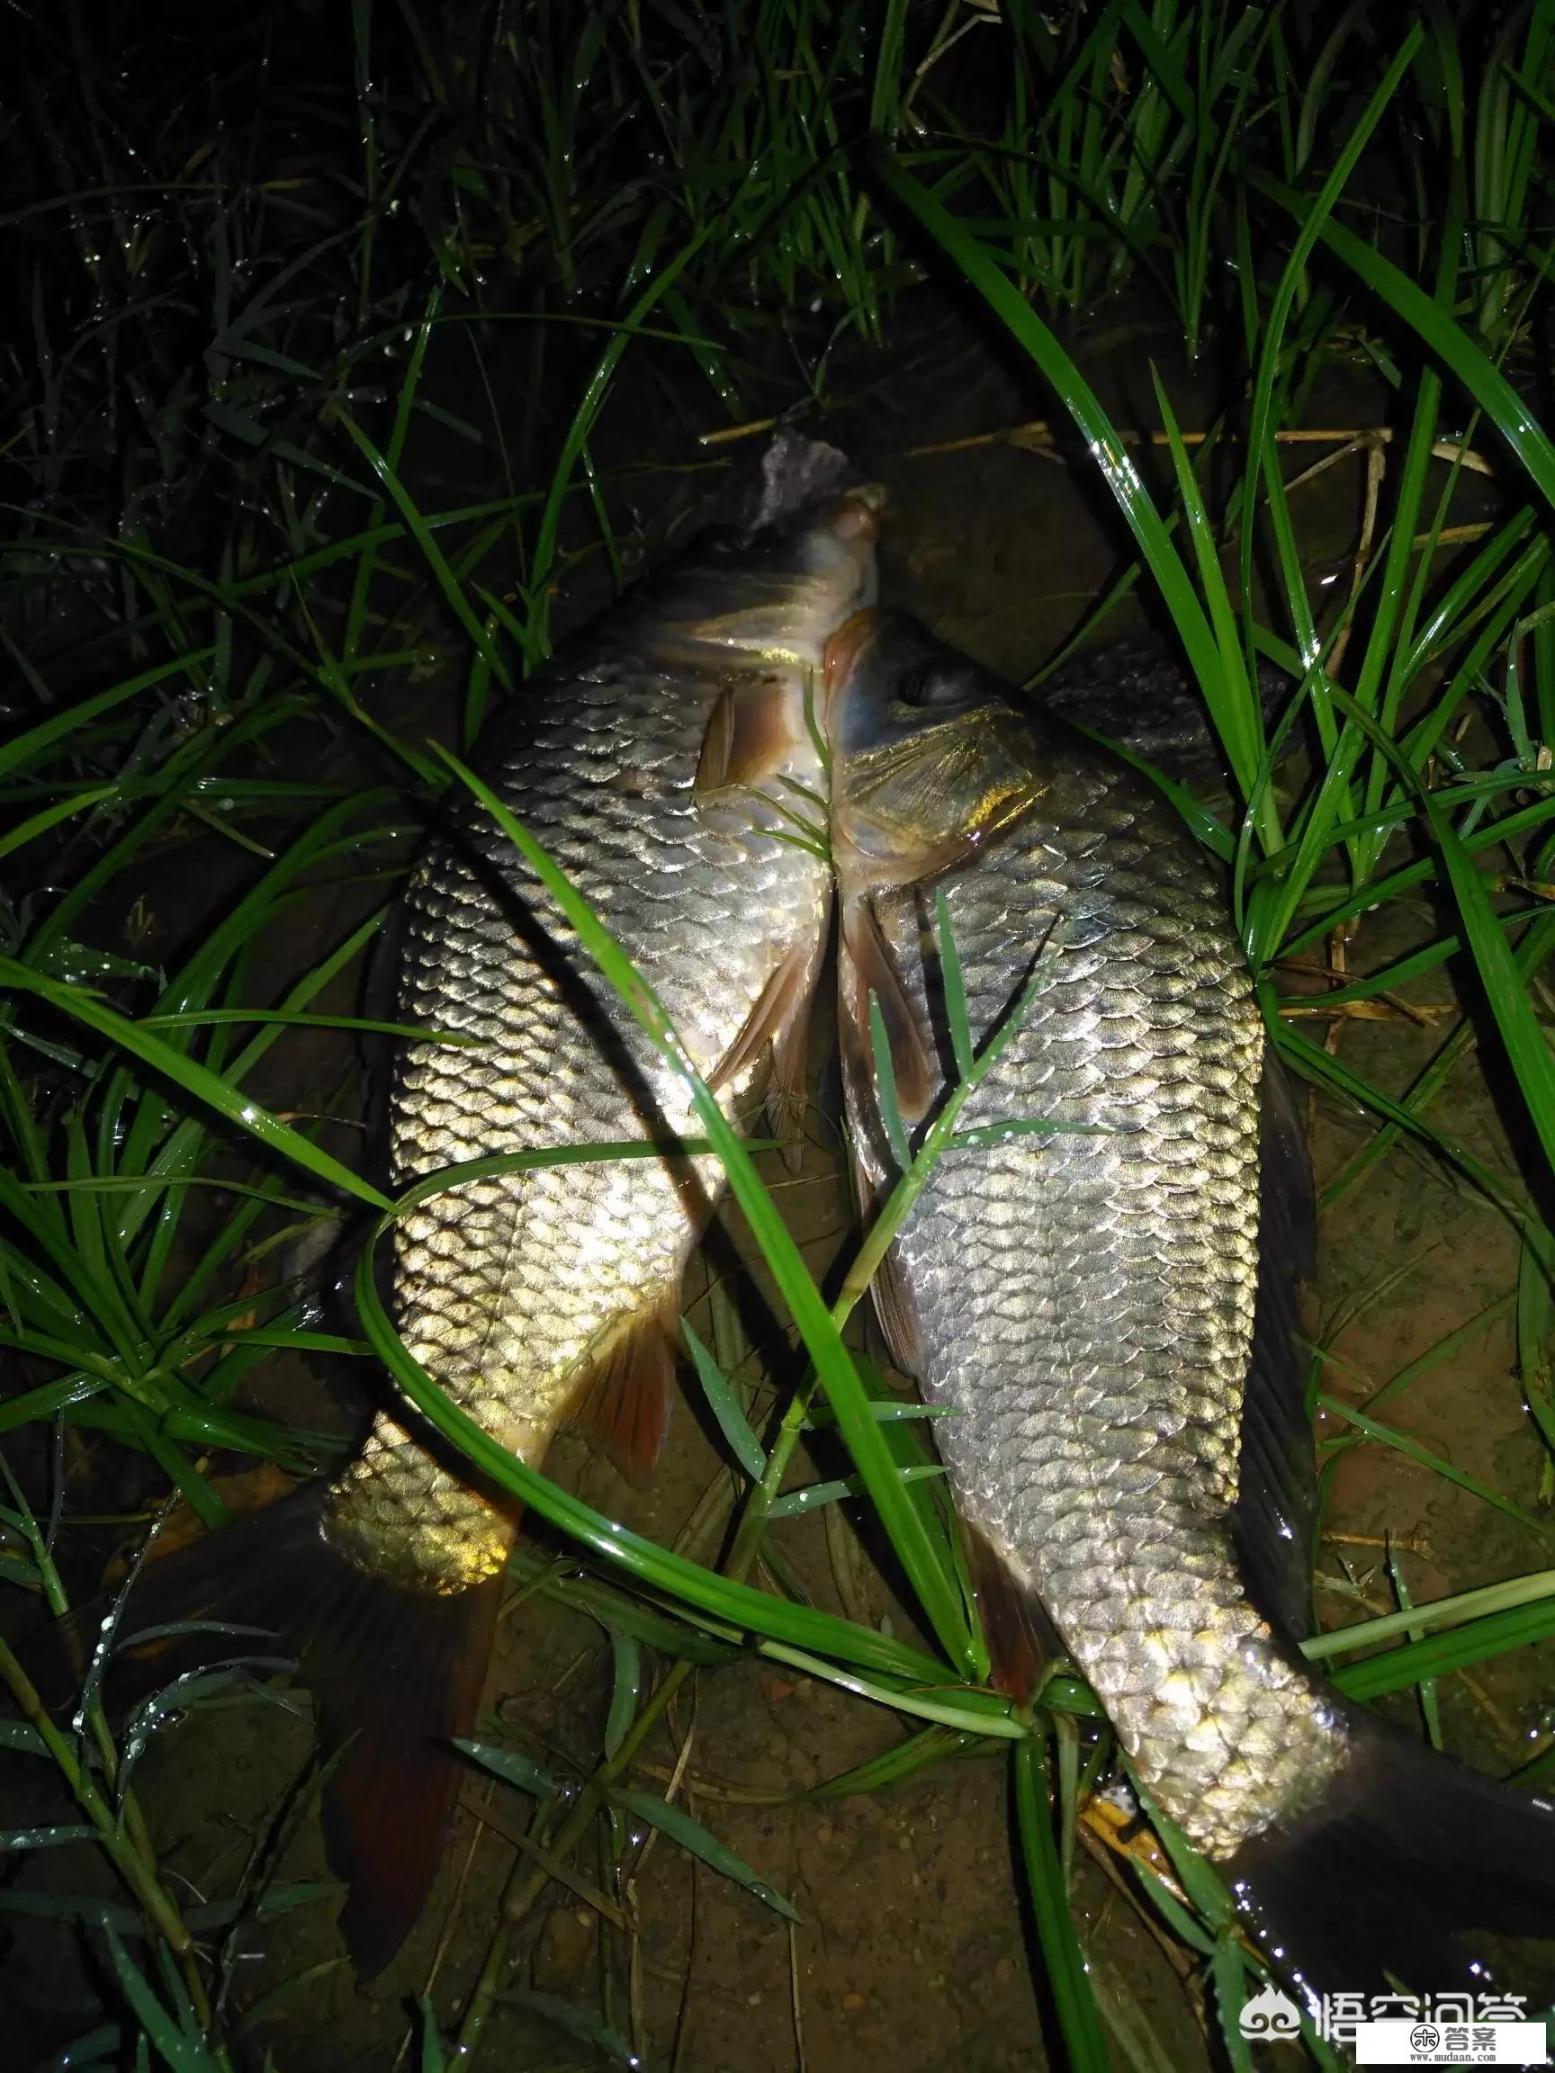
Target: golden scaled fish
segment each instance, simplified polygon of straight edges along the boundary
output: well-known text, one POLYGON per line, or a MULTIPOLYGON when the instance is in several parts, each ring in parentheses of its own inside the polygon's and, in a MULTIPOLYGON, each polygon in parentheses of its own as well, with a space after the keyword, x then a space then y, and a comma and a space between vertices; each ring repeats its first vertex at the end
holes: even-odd
MULTIPOLYGON (((781 1115, 803 1097, 803 1037, 825 941, 831 889, 824 857, 824 772, 806 701, 827 637, 874 589, 875 492, 828 493, 750 534, 709 535, 583 637, 524 692, 521 707, 484 747, 481 774, 591 903, 667 1008, 691 1062, 735 1113, 774 1065, 781 1115)), ((462 1185, 410 1211, 394 1229, 393 1312, 409 1350, 494 1436, 536 1461, 562 1416, 585 1414, 628 1467, 650 1464, 668 1416, 683 1269, 720 1185, 716 1158, 555 1165, 462 1185)), ((437 848, 411 889, 397 1019, 475 1038, 476 1049, 412 1043, 399 1058, 391 1103, 393 1180, 400 1190, 445 1167, 493 1152, 699 1135, 685 1083, 656 1053, 497 827, 472 805, 457 843, 437 848)), ((504 1568, 510 1529, 462 1480, 439 1472, 386 1413, 326 1508, 324 1536, 348 1560, 414 1589, 457 1593, 504 1568)))
POLYGON ((1465 1982, 1458 1929, 1555 1933, 1555 1810, 1453 1763, 1345 1699, 1305 1664, 1313 1474, 1296 1322, 1313 1216, 1304 1142, 1270 1050, 1221 883, 1179 818, 1146 780, 910 621, 864 613, 831 644, 825 697, 833 756, 832 843, 841 907, 840 1010, 849 1116, 866 1199, 879 1200, 895 1173, 871 1052, 869 998, 878 999, 908 1120, 935 1109, 953 1056, 936 922, 943 894, 977 1048, 1004 1025, 1047 946, 1053 970, 963 1112, 962 1128, 1042 1120, 1081 1127, 952 1148, 935 1169, 896 1242, 878 1305, 896 1356, 932 1401, 956 1412, 936 1428, 960 1512, 1020 1591, 1037 1599, 1096 1692, 1147 1794, 1226 1874, 1261 1944, 1298 1991, 1372 1989, 1388 1971, 1429 1993, 1465 1982))
MULTIPOLYGON (((804 1086, 803 1038, 828 925, 824 771, 808 699, 827 638, 874 595, 878 492, 851 486, 843 457, 815 443, 784 438, 769 452, 762 506, 749 528, 708 534, 608 611, 526 684, 478 747, 476 770, 569 875, 663 1001, 691 1060, 731 1116, 746 1116, 770 1076, 777 1115, 790 1123, 804 1086)), ((628 1471, 652 1464, 669 1416, 682 1273, 720 1188, 719 1162, 673 1149, 700 1134, 683 1080, 663 1063, 579 945, 564 917, 484 810, 464 794, 409 890, 397 1019, 476 1038, 474 1047, 412 1041, 397 1059, 390 1101, 391 1179, 399 1192, 450 1165, 491 1155, 651 1139, 667 1143, 663 1157, 557 1164, 458 1185, 405 1213, 393 1230, 391 1312, 411 1354, 484 1429, 536 1467, 564 1418, 586 1423, 628 1471)), ((359 1976, 380 1971, 415 1920, 439 1864, 461 1772, 442 1744, 472 1730, 515 1519, 398 1399, 380 1413, 358 1455, 333 1483, 316 1485, 147 1576, 130 1624, 202 1614, 278 1628, 319 1699, 326 1741, 349 1739, 328 1779, 323 1810, 329 1857, 350 1888, 341 1924, 359 1976)))

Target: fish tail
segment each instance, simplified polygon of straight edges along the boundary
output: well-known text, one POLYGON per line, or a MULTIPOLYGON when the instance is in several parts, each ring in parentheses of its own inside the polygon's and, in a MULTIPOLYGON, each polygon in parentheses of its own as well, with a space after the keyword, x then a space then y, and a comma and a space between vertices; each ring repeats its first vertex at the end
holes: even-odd
MULTIPOLYGON (((442 1860, 464 1770, 448 1743, 473 1733, 500 1604, 501 1576, 447 1596, 412 1591, 361 1570, 334 1550, 321 1532, 327 1487, 315 1483, 144 1569, 126 1599, 103 1689, 114 1714, 198 1664, 259 1654, 292 1656, 316 1703, 322 1746, 335 1754, 324 1783, 322 1815, 328 1862, 348 1888, 339 1924, 359 1979, 374 1978, 392 1960, 422 1910, 442 1860), (151 1630, 193 1622, 249 1629, 248 1635, 205 1631, 151 1639, 151 1630)), ((73 1704, 112 1601, 105 1596, 88 1602, 37 1636, 27 1650, 28 1670, 51 1711, 73 1704)))
POLYGON ((1484 1936, 1555 1937, 1555 1806, 1455 1761, 1367 1712, 1349 1712, 1349 1755, 1316 1802, 1243 1845, 1226 1869, 1259 1944, 1287 1979, 1307 1995, 1386 1991, 1389 1978, 1424 1995, 1485 1986, 1503 1970, 1484 1949, 1484 1936))
POLYGON ((473 1735, 501 1598, 501 1576, 452 1595, 413 1594, 357 1571, 349 1588, 339 1592, 303 1654, 303 1673, 316 1695, 326 1747, 344 1746, 324 1785, 322 1812, 327 1857, 349 1889, 339 1924, 357 1975, 369 1980, 389 1965, 422 1911, 444 1857, 464 1771, 450 1743, 473 1735))

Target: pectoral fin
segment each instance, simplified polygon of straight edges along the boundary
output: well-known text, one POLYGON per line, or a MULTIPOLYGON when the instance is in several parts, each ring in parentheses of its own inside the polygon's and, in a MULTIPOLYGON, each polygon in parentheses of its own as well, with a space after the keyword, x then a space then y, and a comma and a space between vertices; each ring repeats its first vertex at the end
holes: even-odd
POLYGON ((772 677, 754 681, 741 681, 725 689, 715 705, 705 735, 693 786, 694 796, 700 800, 732 788, 761 784, 784 765, 795 745, 789 722, 787 688, 783 679, 772 677))
POLYGON ((869 898, 848 902, 843 915, 840 1002, 840 1036, 845 1062, 857 1085, 871 1087, 875 1081, 870 1012, 871 996, 878 1002, 887 1042, 899 1108, 905 1121, 914 1122, 924 1117, 941 1080, 930 1035, 901 983, 869 898))
POLYGON ((819 924, 813 934, 794 944, 775 966, 731 1045, 707 1076, 707 1084, 715 1092, 731 1084, 771 1047, 773 1074, 766 1100, 776 1133, 785 1142, 785 1163, 796 1168, 801 1122, 805 1107, 808 1023, 816 980, 825 951, 825 929, 819 924))
POLYGON ((803 1127, 807 1106, 809 1011, 814 972, 807 982, 803 998, 782 1030, 774 1037, 772 1051, 773 1071, 766 1098, 766 1109, 773 1133, 780 1141, 782 1162, 790 1173, 798 1173, 803 1158, 803 1127))
POLYGON ((870 1292, 876 1317, 893 1363, 905 1375, 914 1380, 920 1379, 924 1370, 925 1358, 915 1310, 908 1287, 896 1256, 892 1252, 878 1267, 871 1281, 870 1292))

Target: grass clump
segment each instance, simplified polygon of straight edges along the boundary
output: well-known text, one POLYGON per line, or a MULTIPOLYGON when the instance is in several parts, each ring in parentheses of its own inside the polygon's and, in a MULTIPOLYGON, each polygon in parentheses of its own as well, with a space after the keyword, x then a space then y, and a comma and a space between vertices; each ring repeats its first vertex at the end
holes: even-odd
MULTIPOLYGON (((446 786, 470 782, 458 752, 549 652, 561 614, 623 581, 708 431, 809 401, 846 406, 946 292, 978 304, 1068 417, 1121 521, 1117 595, 1149 594, 1199 681, 1235 784, 1229 805, 1191 804, 1192 824, 1224 865, 1274 1041, 1323 1096, 1373 1121, 1326 1191, 1335 1206, 1405 1143, 1486 1203, 1515 1237, 1519 1269, 1505 1291, 1544 1482, 1525 1502, 1466 1473, 1407 1428, 1423 1357, 1356 1402, 1330 1378, 1327 1462, 1379 1447, 1499 1509, 1539 1540, 1522 1577, 1432 1604, 1409 1600, 1313 1644, 1357 1698, 1415 1691, 1436 1734, 1438 1686, 1555 1632, 1547 1543, 1555 1438, 1549 1374, 1555 1085, 1543 1010, 1555 834, 1555 594, 1550 569, 1555 463, 1535 376, 1550 274, 1548 10, 1439 10, 1393 43, 1362 9, 922 7, 881 0, 685 11, 650 1, 492 13, 366 3, 342 12, 179 15, 162 35, 131 9, 24 19, 19 114, 5 132, 11 398, 0 436, 0 626, 11 671, 0 1044, 2 1337, 12 1356, 0 1423, 18 1478, 1 1513, 6 1583, 57 1612, 84 1488, 121 1461, 146 1519, 174 1492, 210 1527, 227 1516, 218 1472, 236 1456, 302 1474, 338 1460, 342 1436, 255 1411, 246 1394, 280 1354, 379 1361, 453 1441, 589 1557, 586 1571, 521 1552, 517 1588, 588 1614, 612 1642, 596 1768, 575 1772, 489 1738, 469 1753, 524 1801, 528 1844, 463 2008, 424 2005, 414 2038, 424 2064, 490 2044, 515 1939, 555 1875, 579 1881, 623 1950, 636 1947, 610 1887, 633 1819, 781 1913, 790 1902, 670 1793, 644 1791, 643 1753, 695 1677, 749 1653, 896 1713, 901 1742, 817 1790, 873 1792, 969 1748, 1007 1758, 1055 2045, 1080 2067, 1161 2053, 1114 1996, 1100 2012, 1069 1895, 1076 1838, 1106 1826, 1088 1795, 1113 1758, 1090 1694, 1063 1669, 1024 1710, 986 1690, 987 1654, 931 1451, 841 1334, 884 1242, 878 1233, 829 1302, 714 1102, 700 1114, 803 1348, 804 1377, 767 1415, 740 1386, 728 1351, 688 1330, 691 1366, 726 1445, 739 1514, 721 1567, 657 1546, 505 1456, 406 1359, 362 1263, 356 1324, 320 1316, 293 1249, 393 1206, 364 1173, 357 1043, 392 1034, 360 1007, 360 971, 446 786), (1154 469, 1105 406, 1075 325, 1124 293, 1166 323, 1221 402, 1207 427, 1180 427, 1163 377, 1154 469), (1385 419, 1357 441, 1368 490, 1340 584, 1314 584, 1289 456, 1336 365, 1377 381, 1385 419), (786 1587, 771 1522, 813 1511, 828 1534, 859 1497, 902 1572, 920 1638, 819 1610, 786 1587), (1429 1060, 1401 1092, 1298 1020, 1316 959, 1330 1018, 1383 1010, 1422 975, 1453 976, 1458 999, 1429 1060), (1509 1114, 1511 1158, 1458 1129, 1444 1097, 1475 1070, 1509 1114), (795 1454, 818 1428, 840 1433, 847 1473, 794 1491, 795 1454), (165 888, 198 877, 197 910, 159 930, 165 888), (1289 687, 1272 731, 1253 689, 1271 663, 1289 687), (1420 898, 1430 926, 1368 955, 1420 898)), ((106 2011, 71 2063, 230 2064, 248 2045, 228 1992, 237 1926, 323 1897, 253 1872, 225 1897, 191 1902, 166 1879, 124 1773, 138 1750, 86 1702, 68 1732, 48 1725, 8 1651, 14 1761, 50 1770, 66 1810, 7 1844, 100 1852, 118 1897, 53 1896, 98 1952, 106 2011)), ((1165 1855, 1129 1866, 1234 2058, 1239 2002, 1258 1974, 1209 1872, 1164 1834, 1165 1855)), ((536 1994, 530 2012, 607 2062, 636 2048, 635 2014, 536 1994)), ((655 1004, 581 905, 578 932, 656 1036, 655 1004)), ((260 1674, 236 1656, 225 1687, 173 1693, 177 1711, 260 1674)), ((933 1162, 927 1145, 899 1184, 898 1216, 933 1162)))

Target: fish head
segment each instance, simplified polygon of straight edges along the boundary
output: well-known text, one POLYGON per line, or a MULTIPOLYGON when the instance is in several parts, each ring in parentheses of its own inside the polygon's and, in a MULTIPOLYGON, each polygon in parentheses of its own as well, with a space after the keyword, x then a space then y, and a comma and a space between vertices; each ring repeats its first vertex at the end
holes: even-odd
POLYGON ((865 610, 841 627, 827 644, 822 673, 822 708, 832 761, 831 806, 833 857, 849 890, 914 882, 966 860, 1027 810, 1039 789, 1032 716, 1015 689, 905 616, 865 610))
POLYGON ((659 589, 644 598, 653 652, 658 661, 714 663, 733 669, 818 669, 827 639, 852 613, 873 604, 877 591, 876 546, 885 493, 875 485, 864 484, 815 496, 753 528, 705 532, 677 561, 659 589))

